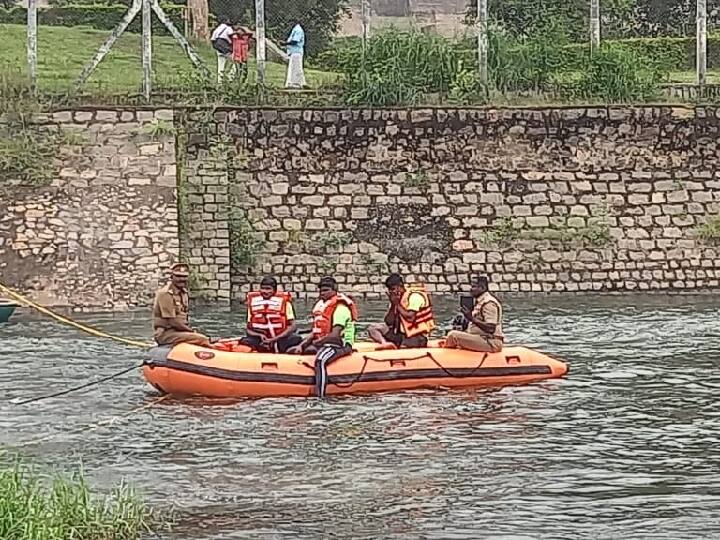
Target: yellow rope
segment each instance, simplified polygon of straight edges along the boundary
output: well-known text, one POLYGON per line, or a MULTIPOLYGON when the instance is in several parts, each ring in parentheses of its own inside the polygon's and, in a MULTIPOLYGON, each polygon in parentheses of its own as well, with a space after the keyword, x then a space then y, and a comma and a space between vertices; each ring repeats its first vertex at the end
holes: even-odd
POLYGON ((150 348, 154 346, 153 344, 138 341, 115 336, 101 331, 82 324, 62 316, 34 302, 20 294, 8 288, 0 283, 0 291, 7 295, 11 298, 46 315, 60 322, 76 328, 93 336, 110 339, 122 343, 132 346, 143 348, 150 348))

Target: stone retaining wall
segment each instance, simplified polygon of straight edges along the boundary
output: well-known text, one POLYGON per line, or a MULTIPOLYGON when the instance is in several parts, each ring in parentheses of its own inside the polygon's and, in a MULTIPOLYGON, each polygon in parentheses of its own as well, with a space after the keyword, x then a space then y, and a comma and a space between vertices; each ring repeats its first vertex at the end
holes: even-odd
POLYGON ((152 294, 168 265, 178 259, 179 251, 176 194, 176 161, 172 111, 83 110, 57 112, 36 119, 40 133, 61 134, 55 139, 59 146, 55 159, 44 164, 51 172, 48 183, 29 187, 12 178, 2 178, 0 186, 0 282, 24 292, 45 305, 70 306, 77 310, 147 308, 152 294))
POLYGON ((490 273, 493 289, 501 291, 546 292, 715 289, 720 283, 720 176, 718 172, 720 113, 715 108, 655 107, 594 107, 545 109, 307 110, 64 110, 37 119, 42 131, 73 135, 60 137, 48 184, 28 188, 9 178, 0 178, 0 282, 29 293, 42 303, 70 305, 78 309, 147 307, 166 268, 181 257, 191 264, 194 295, 221 305, 240 298, 265 274, 272 274, 301 297, 315 295, 319 276, 333 274, 347 292, 372 298, 383 294, 383 280, 390 271, 400 271, 410 280, 423 280, 435 294, 459 291, 472 273, 490 273))
MULTIPOLYGON (((382 282, 389 271, 401 271, 408 279, 425 281, 434 293, 455 292, 473 273, 489 272, 495 290, 536 292, 657 290, 717 288, 720 276, 720 254, 712 239, 699 239, 700 229, 720 212, 720 181, 717 176, 719 121, 715 108, 653 107, 597 108, 472 110, 228 110, 216 112, 211 128, 189 145, 191 155, 204 152, 203 167, 227 167, 221 178, 236 198, 220 211, 229 216, 232 269, 232 297, 239 298, 264 274, 273 274, 300 296, 316 294, 315 284, 321 275, 334 274, 347 292, 373 297, 383 294, 382 282), (246 266, 248 245, 255 249, 255 266, 246 266), (234 256, 239 243, 243 253, 238 262, 234 256)), ((202 183, 200 176, 191 174, 190 181, 202 183)))

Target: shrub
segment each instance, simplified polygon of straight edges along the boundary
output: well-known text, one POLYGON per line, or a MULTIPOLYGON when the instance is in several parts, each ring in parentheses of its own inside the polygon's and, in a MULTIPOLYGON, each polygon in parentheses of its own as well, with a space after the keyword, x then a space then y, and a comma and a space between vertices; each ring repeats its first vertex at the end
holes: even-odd
POLYGON ((479 73, 477 69, 460 69, 456 75, 451 86, 450 93, 450 99, 464 105, 475 105, 487 103, 488 93, 488 87, 481 82, 479 73))
POLYGON ((542 91, 548 89, 556 73, 566 68, 566 60, 562 47, 569 41, 562 25, 551 19, 539 32, 519 41, 499 27, 491 28, 489 34, 489 70, 493 86, 500 91, 542 91))
POLYGON ((142 534, 150 530, 151 513, 129 488, 122 485, 108 497, 91 496, 89 488, 81 473, 66 477, 57 477, 48 487, 44 487, 37 477, 25 465, 4 465, 0 471, 0 537, 4 540, 51 540, 62 539, 89 540, 102 538, 131 540, 140 538, 142 534))
POLYGON ((431 93, 447 93, 457 71, 457 56, 451 46, 451 42, 440 37, 427 35, 415 30, 401 32, 394 29, 389 29, 369 39, 366 49, 348 49, 339 66, 346 76, 345 99, 350 104, 365 104, 377 106, 387 106, 416 103, 422 96, 431 93))
POLYGON ((568 82, 561 88, 561 92, 574 98, 587 99, 600 99, 613 102, 642 101, 655 97, 662 77, 662 72, 650 59, 633 51, 612 45, 602 45, 599 50, 591 56, 585 69, 580 72, 575 80, 568 82))

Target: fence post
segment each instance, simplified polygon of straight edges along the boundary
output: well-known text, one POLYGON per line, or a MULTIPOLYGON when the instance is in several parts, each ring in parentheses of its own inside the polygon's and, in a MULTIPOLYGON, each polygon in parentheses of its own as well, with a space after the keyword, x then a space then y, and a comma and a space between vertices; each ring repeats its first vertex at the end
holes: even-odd
POLYGON ((486 85, 488 81, 488 33, 487 18, 488 14, 487 5, 487 0, 477 0, 477 21, 478 43, 479 74, 481 83, 486 85))
POLYGON ((29 81, 32 93, 35 95, 37 91, 37 7, 36 0, 28 0, 27 13, 27 57, 29 81))
POLYGON ((265 85, 266 40, 265 31, 265 7, 264 0, 255 0, 256 32, 256 49, 257 71, 257 83, 261 86, 265 85))
POLYGON ((143 0, 142 9, 142 54, 143 76, 143 94, 146 102, 150 101, 152 89, 152 34, 151 5, 150 0, 143 0))
POLYGON ((370 0, 361 0, 362 31, 363 47, 365 47, 370 36, 370 0))
POLYGON ((707 32, 707 0, 697 0, 697 17, 696 21, 697 25, 696 32, 696 67, 697 83, 701 88, 699 89, 702 94, 702 87, 706 82, 707 59, 706 54, 707 32))
POLYGON ((591 53, 597 51, 600 45, 600 0, 591 0, 590 9, 590 31, 591 49, 591 53))

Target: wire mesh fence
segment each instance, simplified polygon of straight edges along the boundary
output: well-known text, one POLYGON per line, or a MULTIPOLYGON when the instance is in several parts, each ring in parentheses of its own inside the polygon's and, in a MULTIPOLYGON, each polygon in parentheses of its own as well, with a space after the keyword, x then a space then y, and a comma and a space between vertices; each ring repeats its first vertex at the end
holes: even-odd
POLYGON ((278 91, 334 92, 350 103, 399 104, 478 95, 480 102, 489 95, 572 94, 576 98, 641 99, 651 95, 649 86, 720 83, 720 36, 714 33, 720 21, 720 0, 631 0, 601 3, 596 0, 478 0, 431 0, 184 0, 159 3, 155 0, 118 0, 118 4, 98 4, 96 0, 2 0, 0 7, 1 60, 4 80, 26 81, 34 78, 38 91, 52 93, 124 95, 163 94, 185 97, 198 90, 207 96, 215 86, 238 97, 261 86, 278 91), (630 80, 640 90, 629 94, 617 90, 630 80), (102 47, 111 43, 106 55, 88 72, 102 47), (228 42, 226 50, 217 48, 218 30, 228 42), (32 39, 32 15, 36 12, 37 29, 32 39))

